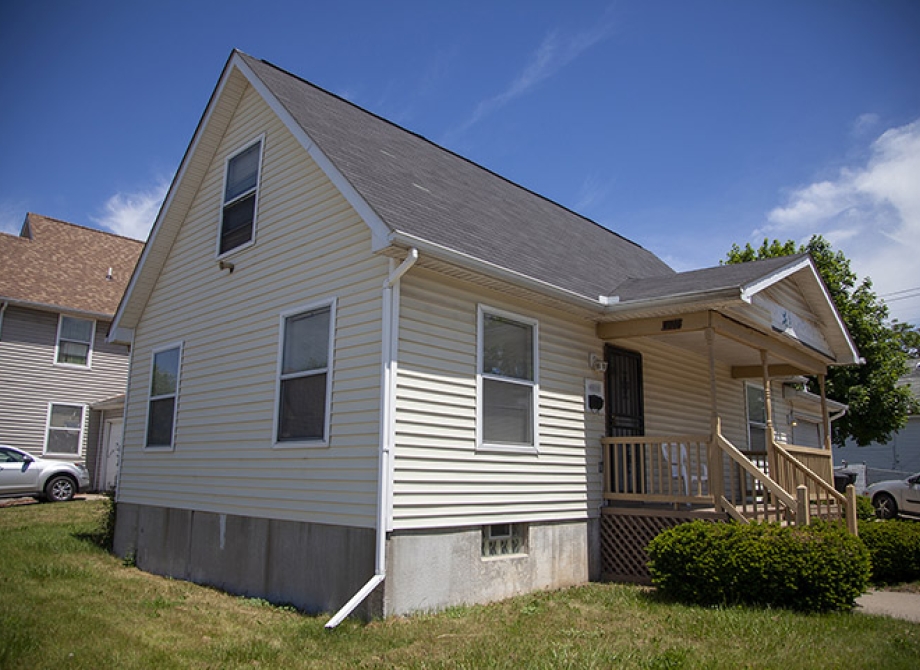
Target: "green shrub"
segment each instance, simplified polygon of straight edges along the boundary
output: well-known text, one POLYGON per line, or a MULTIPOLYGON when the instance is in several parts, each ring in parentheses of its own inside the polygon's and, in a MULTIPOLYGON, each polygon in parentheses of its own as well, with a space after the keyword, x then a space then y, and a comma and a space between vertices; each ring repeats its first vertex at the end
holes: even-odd
POLYGON ((876 514, 870 498, 866 496, 856 496, 856 507, 857 519, 864 521, 871 521, 876 519, 876 514))
POLYGON ((870 551, 872 566, 871 580, 876 584, 888 584, 920 580, 920 523, 895 519, 884 521, 879 520, 859 522, 859 535, 870 551))
POLYGON ((664 531, 649 544, 649 566, 653 583, 664 596, 685 602, 703 605, 731 605, 740 604, 780 607, 804 611, 824 611, 849 609, 868 586, 870 565, 868 550, 858 538, 848 534, 842 525, 818 522, 806 527, 784 527, 777 524, 743 524, 694 521, 664 531))

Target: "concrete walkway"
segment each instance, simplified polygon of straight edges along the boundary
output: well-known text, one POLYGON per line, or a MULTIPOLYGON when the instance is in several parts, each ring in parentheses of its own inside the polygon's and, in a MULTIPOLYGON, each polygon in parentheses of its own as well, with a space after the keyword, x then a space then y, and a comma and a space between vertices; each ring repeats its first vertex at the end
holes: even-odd
POLYGON ((910 621, 920 623, 920 593, 879 590, 871 590, 856 600, 857 606, 854 611, 869 614, 893 617, 910 621))

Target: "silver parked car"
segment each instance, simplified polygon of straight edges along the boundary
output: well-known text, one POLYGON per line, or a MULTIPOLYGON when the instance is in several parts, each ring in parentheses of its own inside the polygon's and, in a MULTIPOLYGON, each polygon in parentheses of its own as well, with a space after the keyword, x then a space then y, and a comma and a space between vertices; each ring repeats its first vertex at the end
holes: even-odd
POLYGON ((920 518, 920 473, 917 473, 903 480, 888 480, 876 483, 868 487, 865 494, 870 498, 879 518, 884 519, 891 519, 898 516, 920 518))
POLYGON ((90 486, 90 475, 83 463, 49 459, 33 456, 19 449, 6 445, 0 445, 0 497, 19 497, 30 496, 55 502, 69 501, 76 494, 90 486))

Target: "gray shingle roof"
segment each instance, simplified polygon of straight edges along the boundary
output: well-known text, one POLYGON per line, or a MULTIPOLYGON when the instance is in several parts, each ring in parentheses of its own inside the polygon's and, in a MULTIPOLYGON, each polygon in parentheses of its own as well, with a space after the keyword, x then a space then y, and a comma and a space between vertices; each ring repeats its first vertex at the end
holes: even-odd
POLYGON ((673 275, 673 271, 651 252, 597 224, 486 169, 264 61, 240 54, 243 60, 391 231, 406 234, 596 300, 629 279, 673 275))
POLYGON ((668 276, 629 280, 618 287, 615 293, 622 302, 717 291, 724 289, 740 288, 772 274, 805 258, 806 253, 729 265, 719 266, 673 274, 668 276))

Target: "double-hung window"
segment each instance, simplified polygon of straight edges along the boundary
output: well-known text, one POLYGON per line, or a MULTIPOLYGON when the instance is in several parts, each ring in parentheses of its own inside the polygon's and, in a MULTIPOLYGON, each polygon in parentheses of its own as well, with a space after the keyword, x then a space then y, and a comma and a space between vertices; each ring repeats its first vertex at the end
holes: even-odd
POLYGON ((254 241, 256 216, 257 197, 262 150, 261 138, 228 158, 226 165, 221 223, 218 255, 222 255, 254 241))
POLYGON ((538 420, 538 327, 536 321, 508 313, 480 306, 478 312, 479 368, 477 378, 477 443, 479 447, 531 451, 536 449, 538 442, 537 430, 538 420))
POLYGON ((53 403, 49 405, 45 446, 45 454, 57 454, 77 456, 80 452, 83 439, 84 421, 84 406, 76 404, 53 403))
POLYGON ((56 360, 58 364, 86 367, 90 367, 95 324, 93 320, 61 315, 59 319, 56 352, 56 360))
POLYGON ((151 366, 146 437, 146 448, 174 448, 175 423, 182 352, 182 345, 178 344, 154 351, 151 366))
POLYGON ((335 312, 335 302, 299 308, 281 315, 279 365, 277 395, 277 414, 275 428, 275 443, 279 446, 325 446, 328 441, 335 312))

